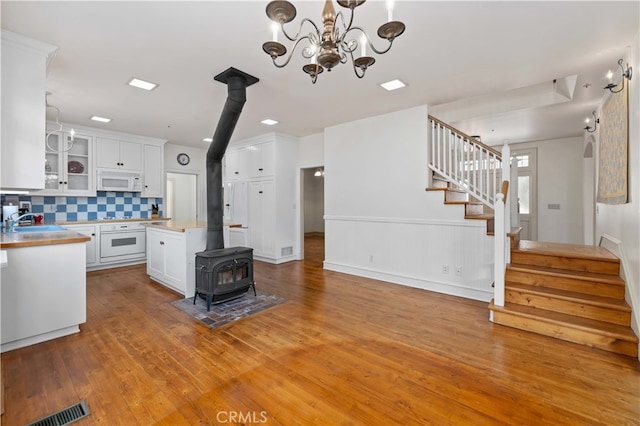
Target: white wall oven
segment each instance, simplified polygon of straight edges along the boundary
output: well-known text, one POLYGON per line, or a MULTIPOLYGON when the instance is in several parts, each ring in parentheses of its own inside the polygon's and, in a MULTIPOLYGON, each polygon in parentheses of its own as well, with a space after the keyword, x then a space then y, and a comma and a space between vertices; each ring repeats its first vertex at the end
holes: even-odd
POLYGON ((100 226, 100 260, 102 263, 107 262, 114 262, 129 261, 146 258, 146 227, 139 223, 118 223, 116 224, 106 224, 100 226))

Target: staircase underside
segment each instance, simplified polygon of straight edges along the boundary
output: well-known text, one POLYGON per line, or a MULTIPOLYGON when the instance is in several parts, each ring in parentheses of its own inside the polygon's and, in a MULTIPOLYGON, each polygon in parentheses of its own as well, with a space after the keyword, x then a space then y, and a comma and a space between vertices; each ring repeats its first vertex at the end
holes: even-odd
POLYGON ((495 306, 493 300, 489 306, 493 314, 493 322, 520 329, 633 357, 638 357, 638 339, 630 327, 631 309, 624 300, 625 283, 619 276, 619 260, 605 249, 598 247, 527 241, 520 241, 511 250, 511 263, 507 267, 505 275, 505 303, 503 307, 495 306))

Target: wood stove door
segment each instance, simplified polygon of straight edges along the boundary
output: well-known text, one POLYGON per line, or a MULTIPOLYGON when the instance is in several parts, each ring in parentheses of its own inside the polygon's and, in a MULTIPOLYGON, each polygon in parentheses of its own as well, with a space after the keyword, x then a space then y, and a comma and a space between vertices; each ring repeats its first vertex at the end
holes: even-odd
POLYGON ((242 287, 248 286, 252 282, 251 265, 251 260, 246 258, 240 258, 224 262, 218 265, 214 268, 213 275, 215 286, 213 290, 213 294, 222 294, 230 292, 242 287))

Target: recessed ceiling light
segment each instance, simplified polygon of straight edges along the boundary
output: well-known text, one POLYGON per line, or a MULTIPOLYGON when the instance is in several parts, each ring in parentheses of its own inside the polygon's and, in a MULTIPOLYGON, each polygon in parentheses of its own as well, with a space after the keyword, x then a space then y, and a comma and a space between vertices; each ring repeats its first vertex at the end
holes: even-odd
POLYGON ((211 138, 203 138, 202 141, 207 142, 211 142, 214 140, 211 138))
POLYGON ((113 119, 107 118, 106 118, 98 116, 92 116, 90 119, 94 121, 96 121, 104 123, 108 123, 113 119))
POLYGON ((266 125, 272 126, 273 125, 278 124, 278 121, 271 119, 266 119, 260 122, 266 125))
POLYGON ((397 79, 390 81, 381 84, 379 85, 388 91, 390 91, 395 90, 400 88, 405 87, 405 84, 401 81, 397 79))
POLYGON ((136 78, 132 78, 128 83, 129 85, 146 90, 150 91, 154 89, 158 86, 158 84, 146 81, 136 78))

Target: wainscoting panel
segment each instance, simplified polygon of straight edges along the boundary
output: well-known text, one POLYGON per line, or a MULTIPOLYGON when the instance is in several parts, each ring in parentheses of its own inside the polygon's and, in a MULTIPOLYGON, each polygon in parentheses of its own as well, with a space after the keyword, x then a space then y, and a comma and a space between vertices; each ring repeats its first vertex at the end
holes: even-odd
POLYGON ((390 282, 488 302, 492 298, 493 238, 486 235, 486 225, 484 221, 447 220, 433 220, 363 217, 325 216, 325 269, 378 279, 390 282))

